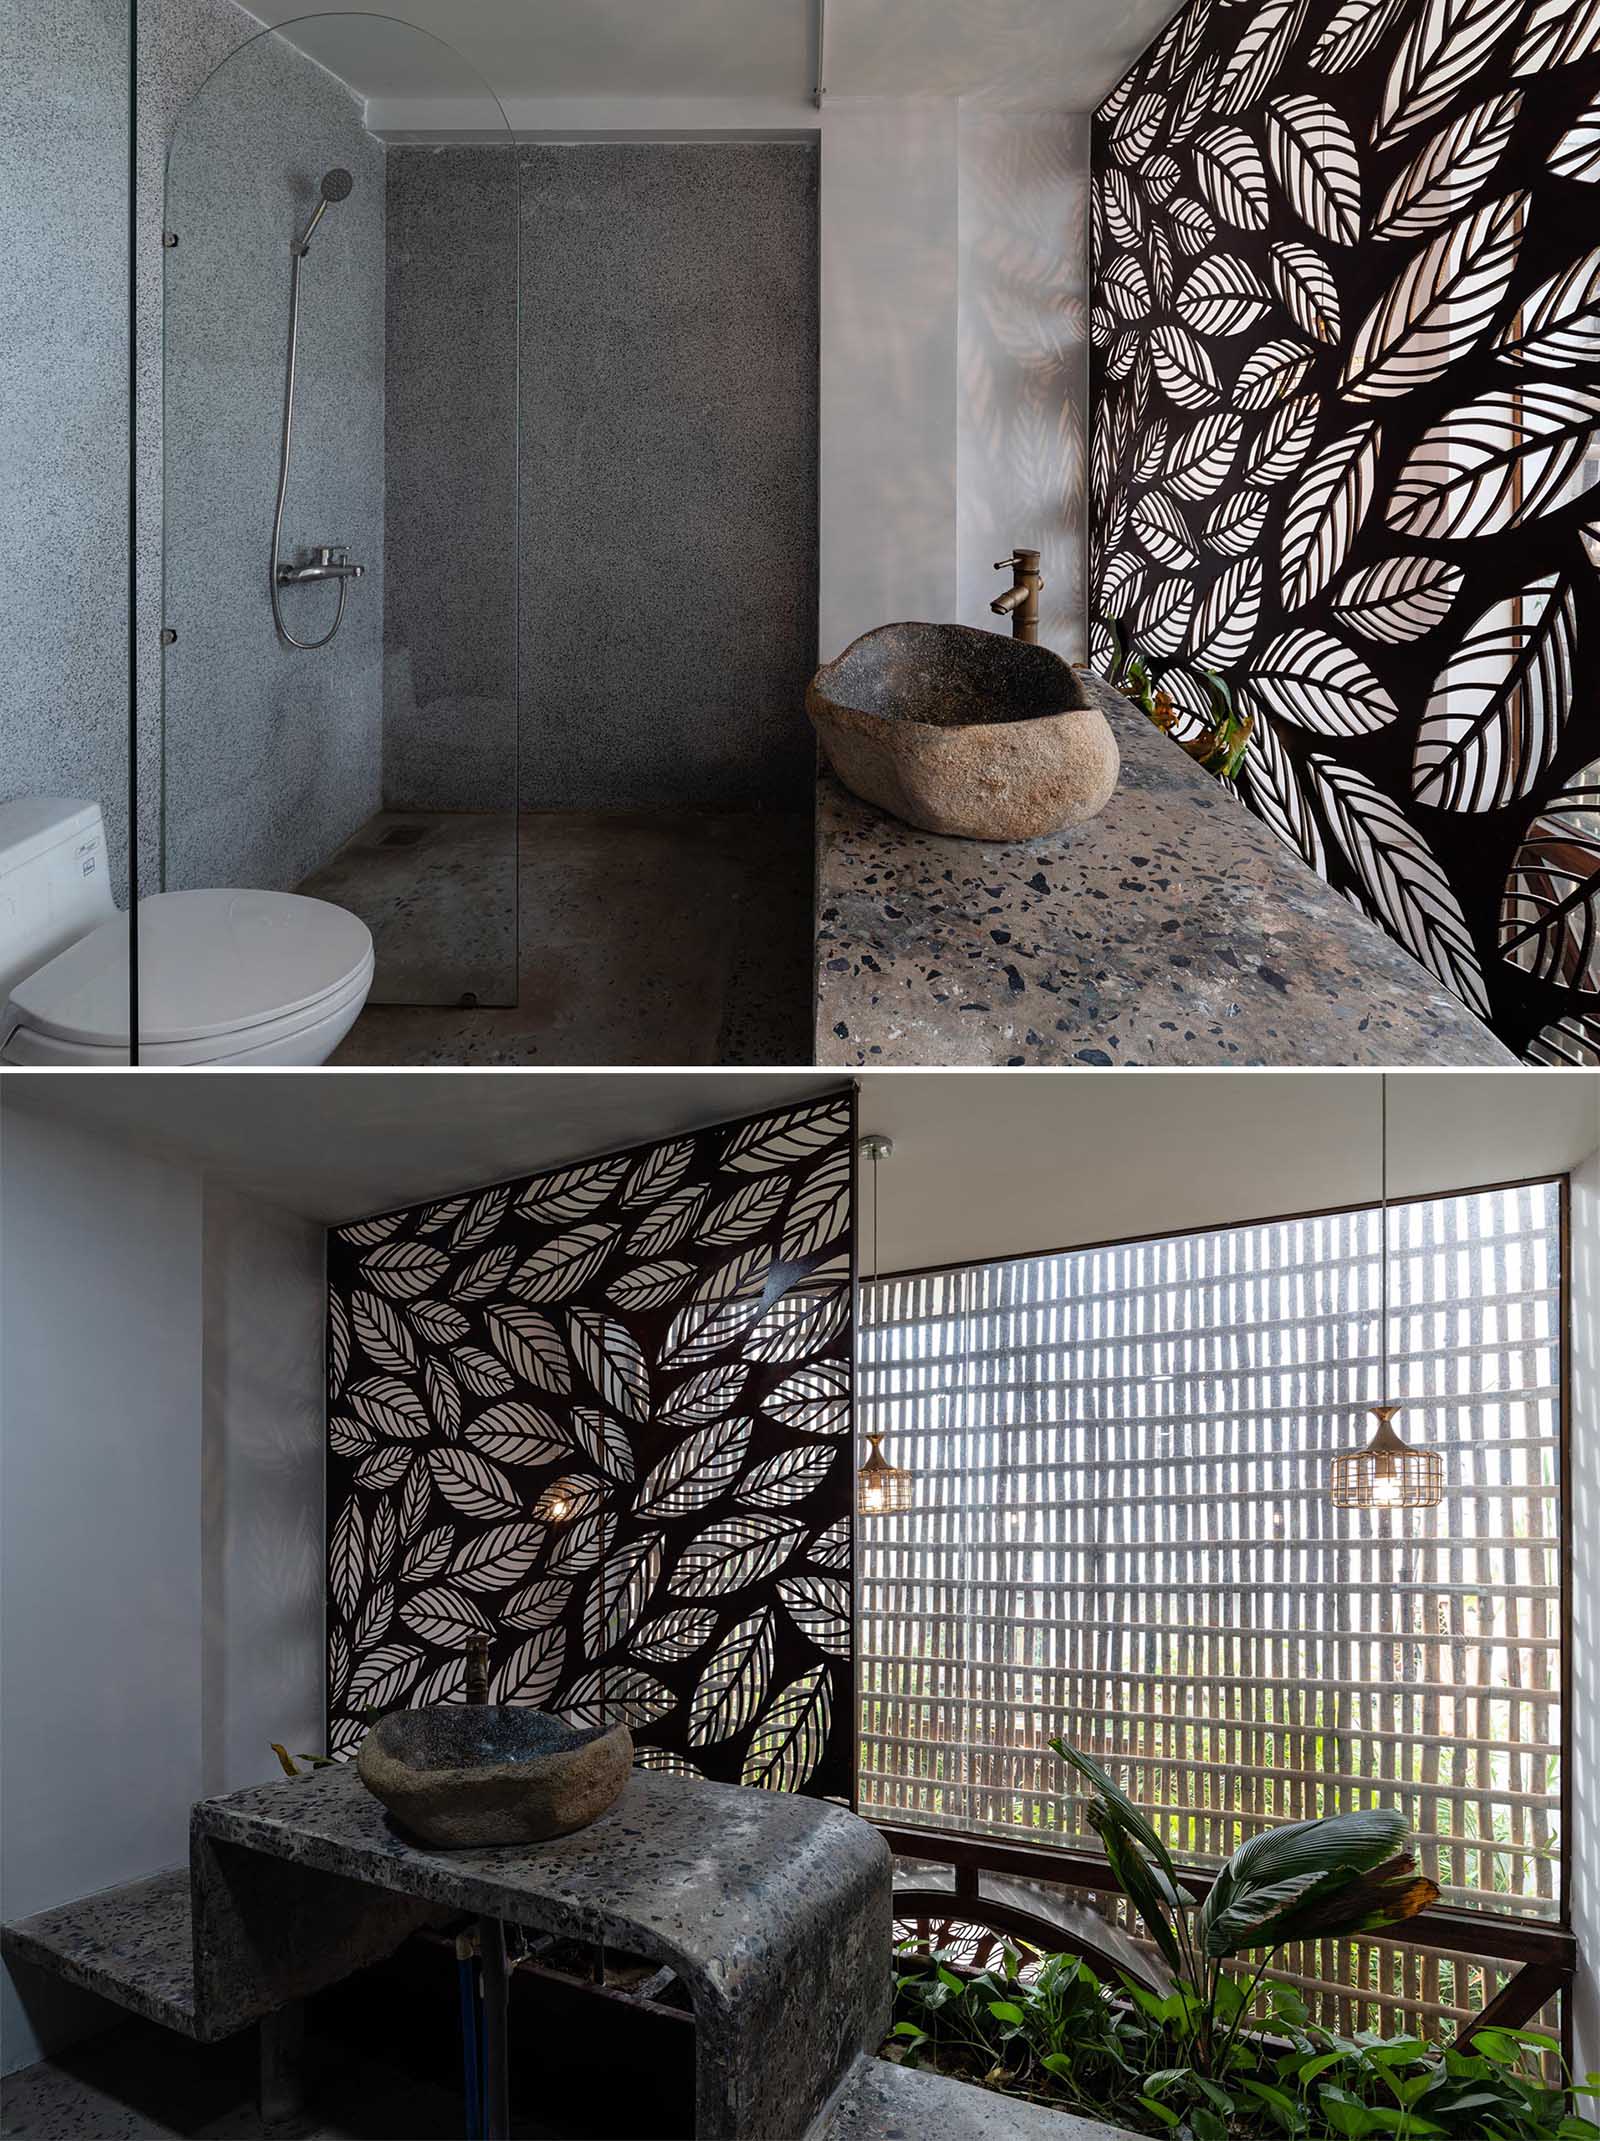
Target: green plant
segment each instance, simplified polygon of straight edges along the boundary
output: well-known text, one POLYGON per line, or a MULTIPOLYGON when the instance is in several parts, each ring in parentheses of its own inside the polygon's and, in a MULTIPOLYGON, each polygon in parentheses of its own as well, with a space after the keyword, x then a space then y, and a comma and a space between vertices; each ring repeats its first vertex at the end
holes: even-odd
POLYGON ((1261 2030, 1240 2030, 1222 2075, 1199 2073, 1186 2056, 1193 2042, 1193 2015, 1185 2001, 1155 1997, 1129 1978, 1120 1999, 1072 1956, 1050 1956, 1032 1963, 1008 1949, 1002 1971, 962 1977, 944 1958, 921 1963, 898 1978, 891 2056, 1172 2141, 1442 2141, 1598 2141, 1600 2127, 1570 2111, 1572 2096, 1600 2094, 1600 2075, 1580 2089, 1549 2084, 1539 2069, 1556 2052, 1553 2038, 1531 2031, 1484 2030, 1470 2052, 1430 2048, 1414 2037, 1344 2036, 1311 2022, 1305 2004, 1292 1989, 1274 1985, 1261 2030))
POLYGON ((1050 1747, 1092 1786, 1088 1818, 1100 1838, 1114 1878, 1138 1913, 1174 1978, 1153 1992, 1180 2005, 1171 2020, 1192 2040, 1194 2063, 1202 2073, 1226 2064, 1255 1992, 1276 1953, 1290 1943, 1371 1932, 1411 1918, 1438 1898, 1438 1886, 1417 1873, 1415 1860, 1404 1851, 1405 1820, 1396 1810, 1379 1808, 1275 1826, 1246 1841, 1223 1866, 1200 1902, 1183 1887, 1175 1863, 1156 1829, 1097 1764, 1056 1736, 1050 1747), (1243 1954, 1262 1957, 1243 1989, 1222 1970, 1224 1963, 1243 1954))
POLYGON ((1122 1959, 1118 1997, 1082 1961, 1050 1956, 1025 1978, 1019 1958, 1008 1950, 1003 1974, 963 1978, 943 1961, 899 1979, 895 2042, 904 2057, 933 2059, 986 2084, 1065 2103, 1177 2141, 1238 2141, 1269 2135, 1295 2141, 1429 2141, 1600 2141, 1600 2128, 1572 2113, 1572 2085, 1550 2087, 1539 2066, 1557 2051, 1553 2040, 1530 2032, 1483 2030, 1467 2050, 1432 2050, 1419 2039, 1337 2034, 1314 2023, 1293 1989, 1264 1984, 1273 1959, 1285 1945, 1384 1930, 1425 1910, 1440 1893, 1405 1850, 1405 1820, 1393 1810, 1374 1809, 1271 1828, 1240 1846, 1199 1899, 1189 1892, 1158 1830, 1095 1762, 1057 1737, 1051 1747, 1092 1787, 1088 1819, 1100 1837, 1112 1874, 1154 1943, 1153 1957, 1107 1926, 1099 1946, 1122 1959), (1253 1959, 1241 1977, 1224 1966, 1241 1956, 1253 1959))
MULTIPOLYGON (((1182 746, 1202 768, 1220 778, 1233 779, 1244 763, 1254 725, 1254 715, 1240 716, 1231 687, 1219 672, 1202 667, 1198 671, 1209 699, 1199 736, 1182 740, 1182 746)), ((1156 726, 1170 734, 1177 728, 1178 710, 1170 695, 1157 684, 1150 662, 1135 646, 1121 619, 1107 621, 1115 649, 1110 681, 1144 711, 1156 726)))
POLYGON ((302 1753, 298 1757, 292 1756, 281 1743, 269 1743, 286 1775, 292 1777, 302 1774, 296 1763, 305 1763, 313 1770, 323 1767, 334 1766, 333 1758, 325 1755, 302 1753))

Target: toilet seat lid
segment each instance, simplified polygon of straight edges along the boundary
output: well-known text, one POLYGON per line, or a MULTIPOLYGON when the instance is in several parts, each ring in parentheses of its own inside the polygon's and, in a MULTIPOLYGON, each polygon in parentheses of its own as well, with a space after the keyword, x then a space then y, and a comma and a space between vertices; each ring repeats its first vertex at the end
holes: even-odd
MULTIPOLYGON (((337 906, 300 895, 247 890, 215 889, 153 895, 139 905, 139 1039, 151 1043, 203 1039, 253 1028, 304 1010, 353 983, 372 962, 372 939, 363 921, 337 906)), ((119 913, 15 986, 11 1001, 27 1025, 65 1040, 125 1046, 128 1032, 128 916, 119 913)))

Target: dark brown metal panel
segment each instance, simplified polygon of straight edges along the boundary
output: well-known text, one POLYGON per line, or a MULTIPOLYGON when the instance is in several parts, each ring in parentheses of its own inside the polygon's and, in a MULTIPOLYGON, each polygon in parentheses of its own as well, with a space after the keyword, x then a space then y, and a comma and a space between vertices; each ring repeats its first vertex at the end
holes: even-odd
POLYGON ((1225 673, 1257 724, 1238 792, 1283 839, 1531 1061, 1600 1061, 1600 865, 1589 674, 1600 635, 1600 592, 1585 532, 1600 505, 1592 197, 1600 59, 1579 0, 1530 13, 1514 0, 1488 0, 1463 24, 1440 0, 1369 9, 1189 1, 1104 103, 1093 124, 1094 223, 1090 313, 1091 655, 1098 668, 1115 664, 1111 620, 1121 620, 1180 709, 1204 712, 1206 669, 1225 673))
POLYGON ((353 1753, 372 1711, 462 1699, 467 1641, 488 1636, 491 1699, 558 1710, 582 1723, 627 1719, 645 1765, 847 1798, 853 1737, 850 1578, 854 1321, 851 1282, 855 1097, 850 1087, 826 1099, 340 1227, 329 1239, 329 1731, 334 1754, 353 1753))

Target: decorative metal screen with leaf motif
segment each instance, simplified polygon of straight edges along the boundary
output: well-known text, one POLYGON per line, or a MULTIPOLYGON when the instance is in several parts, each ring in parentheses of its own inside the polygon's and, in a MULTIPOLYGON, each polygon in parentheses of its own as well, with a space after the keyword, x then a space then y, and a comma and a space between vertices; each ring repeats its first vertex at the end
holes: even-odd
POLYGON ((536 1704, 583 1724, 627 1720, 646 1766, 847 1798, 850 1790, 853 1090, 816 1103, 341 1227, 329 1238, 328 1687, 331 1752, 352 1755, 374 1711, 462 1700, 467 1639, 489 1636, 492 1701, 536 1704))
POLYGON ((1226 673, 1256 723, 1240 793, 1277 832, 1533 1062, 1600 1062, 1600 353, 1600 4, 1587 0, 1189 0, 1096 115, 1091 331, 1092 647, 1101 667, 1110 661, 1109 619, 1122 619, 1182 713, 1203 713, 1205 668, 1226 673))

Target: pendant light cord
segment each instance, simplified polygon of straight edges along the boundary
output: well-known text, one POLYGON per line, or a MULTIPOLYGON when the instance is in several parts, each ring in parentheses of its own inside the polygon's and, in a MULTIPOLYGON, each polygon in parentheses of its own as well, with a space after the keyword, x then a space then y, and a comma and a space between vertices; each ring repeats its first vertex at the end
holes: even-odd
POLYGON ((1381 1155, 1381 1193, 1380 1214, 1381 1236, 1380 1274, 1380 1403, 1386 1405, 1390 1402, 1389 1377, 1389 1213, 1387 1074, 1380 1074, 1381 1115, 1380 1151, 1381 1155))

